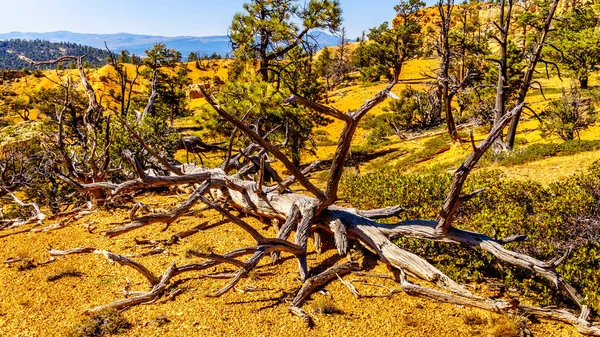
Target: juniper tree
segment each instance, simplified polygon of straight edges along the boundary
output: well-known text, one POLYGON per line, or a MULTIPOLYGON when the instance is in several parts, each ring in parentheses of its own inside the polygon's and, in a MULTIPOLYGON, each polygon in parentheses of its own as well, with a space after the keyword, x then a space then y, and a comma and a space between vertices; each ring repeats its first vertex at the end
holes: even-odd
POLYGON ((399 3, 395 8, 397 15, 391 27, 387 21, 377 27, 371 28, 368 34, 369 43, 363 42, 363 38, 354 53, 353 57, 355 65, 363 65, 362 70, 364 77, 374 80, 378 80, 380 75, 384 75, 391 81, 397 80, 404 63, 418 55, 422 43, 421 34, 421 23, 422 15, 421 10, 426 4, 419 0, 406 0, 399 3))
POLYGON ((556 32, 552 40, 553 45, 556 49, 552 54, 555 60, 573 72, 579 82, 582 89, 587 89, 588 85, 588 78, 590 73, 600 68, 600 27, 598 27, 598 19, 592 8, 581 6, 570 10, 564 13, 561 19, 557 21, 556 28, 556 32))
POLYGON ((259 71, 264 81, 268 81, 271 68, 287 54, 290 50, 308 40, 312 31, 316 29, 327 29, 335 32, 341 24, 341 9, 338 0, 311 0, 303 6, 298 5, 299 1, 291 0, 253 0, 243 5, 243 12, 237 13, 234 17, 230 27, 229 36, 231 40, 235 57, 245 61, 258 61, 260 65, 259 71))
POLYGON ((147 57, 143 60, 147 68, 142 71, 142 75, 148 80, 152 82, 156 76, 156 90, 158 95, 151 111, 154 115, 161 116, 169 119, 171 126, 176 116, 177 117, 185 115, 188 111, 185 89, 190 82, 187 72, 187 68, 185 64, 181 63, 182 54, 174 49, 165 48, 167 47, 163 44, 158 43, 151 49, 145 51, 147 57))

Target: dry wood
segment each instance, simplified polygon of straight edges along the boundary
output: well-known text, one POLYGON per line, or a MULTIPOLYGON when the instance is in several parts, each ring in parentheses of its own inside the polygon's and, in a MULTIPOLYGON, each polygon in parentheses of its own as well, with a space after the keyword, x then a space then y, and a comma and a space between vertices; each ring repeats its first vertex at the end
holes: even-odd
POLYGON ((77 247, 79 248, 75 248, 64 250, 57 250, 52 248, 48 251, 51 256, 63 256, 75 254, 86 254, 93 253, 96 249, 97 248, 89 247, 77 247))
POLYGON ((6 188, 2 187, 2 189, 7 195, 11 196, 15 203, 25 208, 33 208, 34 214, 27 219, 16 219, 5 221, 4 225, 0 225, 0 229, 11 229, 17 227, 23 226, 28 224, 33 223, 41 224, 47 217, 41 210, 39 206, 35 202, 30 203, 26 203, 20 200, 16 195, 6 188))
POLYGON ((114 237, 145 226, 155 223, 165 223, 167 226, 185 214, 202 198, 202 194, 208 189, 209 183, 205 181, 200 186, 181 206, 167 214, 151 214, 135 218, 129 225, 124 226, 106 231, 105 235, 109 237, 114 237))
POLYGON ((157 284, 153 286, 151 291, 146 293, 142 293, 130 298, 123 299, 109 304, 99 306, 85 311, 85 313, 93 313, 102 311, 108 309, 113 309, 120 310, 132 306, 142 304, 155 302, 164 292, 167 286, 174 274, 176 269, 175 263, 173 263, 161 276, 157 284))

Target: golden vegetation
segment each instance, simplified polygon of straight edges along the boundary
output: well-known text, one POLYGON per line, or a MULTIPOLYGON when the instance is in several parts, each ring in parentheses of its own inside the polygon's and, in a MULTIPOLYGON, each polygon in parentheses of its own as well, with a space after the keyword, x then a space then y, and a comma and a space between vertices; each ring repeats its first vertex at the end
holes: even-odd
MULTIPOLYGON (((0 259, 19 257, 20 263, 2 266, 0 273, 3 282, 0 288, 0 335, 7 336, 99 336, 118 331, 124 336, 178 336, 191 335, 214 336, 347 336, 351 335, 378 336, 400 335, 407 336, 519 336, 527 324, 522 318, 506 317, 475 309, 468 309, 414 298, 397 291, 389 297, 356 298, 338 281, 325 286, 330 295, 314 294, 309 302, 318 319, 316 327, 311 330, 287 313, 287 302, 300 285, 296 278, 296 263, 289 258, 276 265, 263 263, 258 270, 262 274, 254 274, 238 285, 239 291, 231 291, 219 299, 210 296, 228 281, 219 279, 203 278, 188 281, 175 302, 164 298, 151 305, 135 307, 121 314, 111 312, 92 317, 79 324, 85 309, 121 298, 119 290, 125 287, 136 289, 145 287, 144 279, 140 275, 125 268, 113 265, 94 255, 74 255, 46 265, 36 265, 48 259, 47 247, 63 248, 90 246, 126 255, 143 254, 144 248, 136 245, 134 239, 166 239, 176 233, 195 226, 201 221, 217 222, 220 218, 215 212, 205 212, 202 220, 192 216, 183 218, 162 231, 161 226, 151 226, 143 233, 130 233, 113 240, 103 237, 102 232, 122 223, 129 216, 125 210, 100 210, 60 230, 41 233, 22 233, 3 238, 0 247, 0 259), (344 319, 330 317, 334 313, 341 313, 344 319), (244 291, 246 285, 260 291, 244 291), (269 272, 276 272, 278 277, 268 276, 269 272), (90 226, 97 228, 90 234, 90 226)), ((145 264, 153 271, 164 270, 172 261, 187 262, 186 252, 190 250, 222 253, 237 247, 254 244, 244 232, 231 224, 202 231, 169 248, 165 253, 146 257, 145 264), (213 238, 229 238, 224 242, 213 238)), ((585 152, 570 156, 554 157, 506 168, 492 164, 482 169, 501 169, 509 179, 531 179, 544 183, 553 182, 583 170, 600 157, 598 152, 585 152)), ((393 138, 379 150, 393 150, 392 155, 360 164, 361 171, 367 171, 381 165, 394 165, 416 151, 423 149, 428 141, 442 137, 443 129, 430 130, 434 135, 408 141, 393 138)), ((386 84, 349 86, 330 93, 328 99, 331 104, 342 111, 353 110, 386 84)), ((416 171, 439 167, 451 169, 471 151, 471 143, 449 144, 450 149, 421 162, 414 162, 410 169, 416 171)), ((407 64, 395 93, 409 85, 419 88, 437 62, 430 60, 415 60, 407 64)), ((543 322, 527 326, 535 335, 554 336, 571 336, 575 334, 572 327, 560 324, 543 322)), ((218 61, 215 68, 199 71, 192 63, 188 64, 189 75, 196 84, 204 78, 216 76, 226 79, 228 62, 218 61)), ((536 119, 521 123, 519 137, 526 144, 556 142, 541 137, 536 119)), ((185 200, 184 196, 149 194, 142 199, 151 208, 170 207, 185 200)), ((14 90, 22 93, 52 86, 50 79, 27 77, 14 83, 14 90)), ((195 126, 204 118, 204 99, 193 99, 190 103, 194 116, 177 120, 176 127, 195 126)), ((553 77, 543 81, 548 99, 558 97, 561 88, 570 85, 553 77)), ((330 144, 335 144, 343 126, 339 121, 319 129, 330 144)), ((318 157, 325 160, 332 157, 335 145, 318 146, 315 156, 309 155, 303 159, 308 162, 318 157)), ((99 77, 109 75, 107 67, 91 71, 92 82, 97 89, 105 90, 99 77)), ((316 265, 326 260, 336 260, 333 252, 309 255, 309 264, 316 265)), ((582 139, 600 140, 600 127, 594 127, 582 133, 582 139)), ((538 110, 547 103, 539 92, 531 92, 530 100, 538 110)), ((360 128, 354 141, 355 146, 365 146, 368 131, 360 128)), ((378 279, 373 282, 391 289, 398 286, 391 279, 378 279)), ((385 265, 372 261, 371 273, 387 273, 385 265)), ((16 128, 10 133, 2 136, 2 142, 16 138, 23 132, 16 128)), ((486 129, 475 129, 475 139, 480 140, 486 133, 486 129)), ((225 267, 216 267, 214 273, 231 272, 225 267)), ((371 112, 375 115, 382 113, 381 106, 371 112)), ((253 220, 253 225, 260 229, 262 225, 253 220)), ((22 128, 33 128, 34 123, 29 123, 22 128)), ((273 228, 267 228, 271 236, 275 235, 273 228)), ((33 114, 32 120, 44 118, 33 114)), ((52 79, 52 72, 45 72, 52 79)))

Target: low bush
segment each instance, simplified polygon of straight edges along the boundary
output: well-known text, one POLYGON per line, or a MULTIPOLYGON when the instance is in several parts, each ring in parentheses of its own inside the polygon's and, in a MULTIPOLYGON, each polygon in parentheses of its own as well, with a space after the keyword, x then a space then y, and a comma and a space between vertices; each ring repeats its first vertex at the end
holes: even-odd
POLYGON ((543 113, 545 118, 541 126, 542 135, 548 135, 555 134, 564 140, 568 140, 579 139, 580 131, 586 129, 596 121, 597 115, 594 105, 598 102, 588 95, 584 95, 578 88, 574 87, 568 92, 563 90, 561 99, 552 101, 543 113))
MULTIPOLYGON (((588 296, 586 300, 595 310, 600 309, 600 235, 600 162, 596 162, 587 172, 547 186, 531 181, 513 181, 501 179, 499 172, 495 171, 471 175, 463 190, 466 193, 484 187, 486 192, 461 206, 458 210, 454 224, 461 229, 477 231, 492 237, 501 238, 517 234, 528 235, 529 241, 509 244, 509 248, 547 261, 571 250, 570 258, 558 269, 565 279, 579 286, 588 296)), ((405 218, 436 219, 451 182, 452 174, 433 172, 422 174, 404 174, 399 171, 389 170, 363 175, 346 175, 341 185, 341 196, 357 208, 368 209, 397 205, 401 205, 408 210, 405 218)), ((403 248, 425 257, 438 268, 457 280, 464 282, 481 282, 484 276, 496 278, 503 282, 505 289, 518 288, 523 294, 537 301, 543 306, 565 300, 552 285, 540 277, 520 269, 504 265, 487 253, 455 245, 402 238, 397 243, 403 248)))
POLYGON ((333 300, 328 296, 316 296, 311 303, 313 313, 325 315, 329 315, 333 314, 340 313, 340 310, 336 306, 333 300))
POLYGON ((495 162, 504 166, 509 166, 518 165, 546 158, 558 156, 568 156, 583 152, 594 151, 600 149, 600 140, 569 140, 559 143, 542 143, 532 144, 528 146, 519 148, 514 151, 508 152, 503 152, 498 154, 488 153, 484 156, 483 163, 495 162))

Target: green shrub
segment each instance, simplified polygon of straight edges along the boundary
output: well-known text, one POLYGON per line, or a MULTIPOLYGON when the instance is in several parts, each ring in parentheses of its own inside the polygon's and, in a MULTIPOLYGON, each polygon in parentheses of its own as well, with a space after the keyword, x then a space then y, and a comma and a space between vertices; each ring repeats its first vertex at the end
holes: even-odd
POLYGON ((401 91, 398 98, 389 101, 387 106, 382 109, 385 113, 372 117, 368 116, 365 120, 366 127, 372 130, 367 140, 371 144, 377 144, 391 136, 398 134, 403 131, 420 130, 436 125, 439 121, 434 119, 433 114, 434 109, 433 96, 427 92, 416 90, 409 86, 401 91))
POLYGON ((422 149, 413 152, 405 158, 400 161, 396 164, 396 169, 401 169, 432 158, 443 150, 450 147, 448 135, 444 134, 443 136, 431 138, 424 143, 422 149))
MULTIPOLYGON (((461 206, 456 213, 455 225, 462 229, 480 232, 491 237, 501 238, 517 234, 528 235, 529 241, 509 244, 509 248, 542 260, 549 260, 572 250, 571 257, 559 269, 565 279, 579 287, 588 295, 586 300, 596 310, 600 308, 600 230, 600 219, 598 215, 600 200, 600 162, 596 162, 587 172, 547 186, 531 181, 513 181, 501 179, 498 171, 474 174, 470 177, 462 191, 466 193, 485 187, 486 192, 461 206)), ((404 174, 397 170, 390 170, 361 175, 346 175, 340 187, 340 195, 354 207, 365 209, 401 205, 408 210, 405 218, 436 219, 452 179, 452 174, 433 172, 422 174, 404 174)), ((542 305, 550 305, 564 300, 552 284, 530 272, 503 264, 488 253, 456 245, 402 238, 397 243, 402 247, 428 259, 434 265, 455 279, 465 282, 482 280, 483 276, 497 278, 503 282, 505 288, 521 288, 522 294, 536 300, 542 305)))
POLYGON ((579 132, 594 124, 597 117, 592 99, 588 97, 584 97, 577 87, 573 87, 569 93, 563 90, 561 99, 551 102, 544 112, 545 118, 541 126, 542 134, 545 135, 555 134, 564 140, 573 140, 576 135, 579 140, 579 132))

